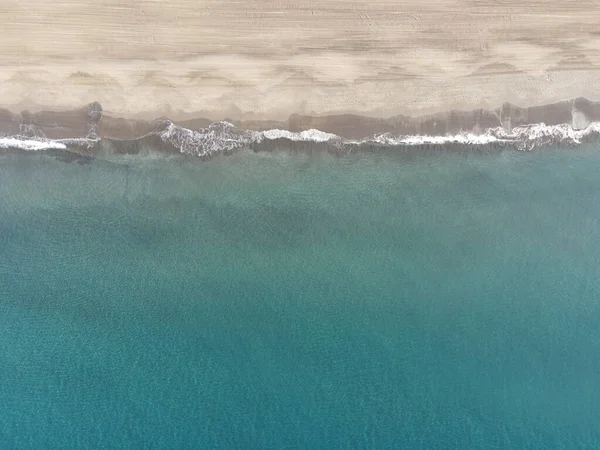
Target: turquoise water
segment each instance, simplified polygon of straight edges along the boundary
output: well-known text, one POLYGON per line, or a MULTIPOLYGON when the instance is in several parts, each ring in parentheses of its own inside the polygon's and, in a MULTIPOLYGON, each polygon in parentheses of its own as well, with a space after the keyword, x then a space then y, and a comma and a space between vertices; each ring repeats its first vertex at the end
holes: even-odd
POLYGON ((30 448, 590 448, 600 446, 600 151, 591 148, 483 155, 444 154, 415 157, 373 154, 342 157, 245 153, 204 162, 181 158, 135 157, 70 164, 43 153, 0 154, 0 448, 30 448))

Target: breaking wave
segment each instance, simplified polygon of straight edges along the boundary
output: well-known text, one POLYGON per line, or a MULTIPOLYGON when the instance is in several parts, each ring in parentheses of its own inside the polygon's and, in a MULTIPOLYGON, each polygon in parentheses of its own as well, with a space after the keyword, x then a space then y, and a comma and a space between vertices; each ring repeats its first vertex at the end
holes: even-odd
POLYGON ((544 124, 536 124, 517 127, 509 131, 500 127, 488 129, 484 133, 478 134, 465 132, 452 135, 439 136, 417 135, 403 135, 397 136, 387 133, 356 140, 345 139, 337 135, 313 129, 297 132, 275 129, 261 131, 241 130, 226 122, 217 122, 204 129, 195 131, 180 127, 172 123, 168 124, 165 130, 158 134, 164 142, 171 144, 182 153, 200 156, 209 156, 216 153, 228 152, 243 148, 250 148, 258 151, 273 149, 273 143, 279 143, 283 147, 292 143, 324 144, 331 149, 352 151, 367 147, 406 147, 460 145, 467 147, 498 146, 509 146, 526 152, 538 147, 553 145, 578 145, 592 140, 600 135, 600 123, 593 123, 584 129, 578 130, 567 124, 549 126, 544 124))
POLYGON ((508 147, 526 151, 545 146, 556 145, 574 146, 597 139, 600 135, 600 122, 595 122, 582 129, 576 129, 567 124, 549 126, 542 123, 516 127, 509 131, 501 127, 491 128, 481 133, 466 132, 450 135, 435 136, 423 135, 396 135, 385 133, 357 140, 346 139, 337 135, 314 129, 299 132, 277 129, 258 131, 240 129, 227 122, 216 122, 201 130, 191 130, 177 125, 170 121, 166 121, 159 129, 137 139, 127 140, 100 138, 93 134, 86 138, 62 139, 48 139, 42 136, 19 135, 0 138, 0 149, 13 149, 31 151, 56 150, 68 150, 91 153, 100 148, 108 148, 117 153, 138 153, 142 148, 146 148, 207 158, 220 154, 229 154, 238 150, 271 151, 279 149, 306 150, 320 150, 338 153, 350 153, 368 149, 433 147, 442 149, 446 147, 475 148, 501 148, 508 147))
POLYGON ((17 149, 29 151, 52 150, 66 150, 67 146, 63 143, 46 139, 28 139, 21 136, 17 136, 13 137, 0 137, 0 149, 17 149))

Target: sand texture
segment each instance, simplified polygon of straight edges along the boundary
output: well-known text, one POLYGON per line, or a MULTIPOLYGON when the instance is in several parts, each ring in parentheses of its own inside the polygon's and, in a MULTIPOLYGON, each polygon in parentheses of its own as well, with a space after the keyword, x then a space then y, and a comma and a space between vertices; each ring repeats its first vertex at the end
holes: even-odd
MULTIPOLYGON (((343 1, 327 0, 300 3, 264 0, 134 0, 124 1, 38 0, 3 0, 0 17, 0 105, 12 111, 72 110, 97 100, 110 116, 148 119, 164 116, 183 121, 200 117, 231 120, 289 122, 292 114, 298 126, 319 125, 318 120, 305 118, 325 115, 354 114, 370 117, 418 116, 453 110, 495 110, 507 102, 524 107, 549 104, 578 97, 600 100, 600 8, 594 0, 479 0, 343 1)), ((9 120, 3 111, 0 120, 9 120)))

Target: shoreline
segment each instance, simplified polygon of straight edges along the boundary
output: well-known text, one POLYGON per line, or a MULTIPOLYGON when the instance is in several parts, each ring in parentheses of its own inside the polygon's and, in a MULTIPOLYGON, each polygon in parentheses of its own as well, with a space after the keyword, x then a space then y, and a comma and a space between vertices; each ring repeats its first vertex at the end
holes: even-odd
POLYGON ((317 116, 292 114, 285 120, 237 120, 227 117, 223 119, 200 116, 179 120, 166 116, 150 119, 126 118, 104 110, 99 101, 73 110, 51 110, 14 112, 7 108, 0 108, 0 137, 18 136, 53 139, 70 139, 92 137, 118 139, 136 139, 163 129, 167 122, 192 131, 203 130, 218 122, 228 122, 238 129, 260 132, 268 130, 280 130, 298 133, 309 130, 315 130, 336 135, 343 139, 358 140, 378 135, 389 134, 396 136, 445 136, 463 133, 482 134, 491 129, 501 128, 510 133, 513 128, 537 124, 554 125, 569 125, 575 130, 582 130, 592 123, 600 121, 600 103, 581 97, 540 106, 522 107, 509 103, 505 103, 493 109, 450 110, 433 114, 414 116, 399 115, 387 117, 373 117, 355 114, 346 114, 317 116))
POLYGON ((215 121, 205 118, 174 121, 164 118, 149 120, 120 118, 106 113, 98 102, 70 111, 49 111, 13 113, 6 109, 0 109, 0 149, 69 151, 88 156, 99 155, 108 152, 114 154, 138 154, 148 149, 166 153, 178 153, 207 158, 220 154, 228 154, 245 148, 260 152, 282 149, 341 154, 377 149, 396 148, 416 150, 426 148, 483 150, 487 151, 511 147, 524 151, 551 145, 575 146, 600 139, 600 102, 592 102, 582 97, 542 106, 523 108, 507 103, 493 110, 452 111, 417 117, 400 116, 377 118, 355 115, 309 116, 291 115, 286 122, 264 121, 215 121))

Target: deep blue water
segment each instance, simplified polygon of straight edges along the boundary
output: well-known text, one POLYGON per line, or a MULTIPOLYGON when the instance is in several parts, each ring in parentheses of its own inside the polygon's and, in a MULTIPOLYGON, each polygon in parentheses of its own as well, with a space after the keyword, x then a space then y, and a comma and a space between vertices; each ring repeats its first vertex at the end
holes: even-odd
POLYGON ((591 148, 483 155, 444 154, 415 157, 374 154, 343 157, 245 153, 204 162, 181 158, 126 158, 69 164, 44 153, 0 154, 0 448, 427 448, 598 448, 600 438, 600 149, 591 148))

